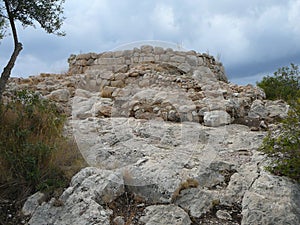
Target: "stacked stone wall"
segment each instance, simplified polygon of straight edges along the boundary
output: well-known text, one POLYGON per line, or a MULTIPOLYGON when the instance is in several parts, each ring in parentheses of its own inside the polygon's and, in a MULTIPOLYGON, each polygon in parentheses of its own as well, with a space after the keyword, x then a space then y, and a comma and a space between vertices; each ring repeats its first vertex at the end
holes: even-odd
POLYGON ((73 55, 68 59, 70 72, 79 74, 84 73, 88 70, 108 70, 114 72, 122 71, 130 66, 142 63, 160 63, 169 64, 175 66, 187 74, 191 73, 199 67, 208 67, 217 76, 219 80, 227 82, 227 78, 222 63, 218 62, 214 57, 204 53, 205 54, 198 53, 194 51, 176 51, 170 48, 165 49, 161 47, 155 47, 146 45, 131 50, 127 50, 101 53, 100 54, 92 53, 73 55))

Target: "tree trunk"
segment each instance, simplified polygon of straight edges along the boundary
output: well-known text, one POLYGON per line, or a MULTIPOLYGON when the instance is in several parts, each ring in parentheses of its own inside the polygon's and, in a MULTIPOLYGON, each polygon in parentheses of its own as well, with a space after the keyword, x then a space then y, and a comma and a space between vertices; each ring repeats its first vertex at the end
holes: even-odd
POLYGON ((0 103, 2 100, 2 95, 4 91, 9 78, 12 70, 15 64, 15 62, 18 56, 22 49, 23 48, 21 43, 18 43, 15 47, 13 52, 11 56, 9 61, 3 71, 1 75, 0 84, 0 103))
POLYGON ((9 0, 4 0, 5 4, 5 10, 6 8, 8 18, 11 28, 14 41, 14 50, 8 62, 1 75, 0 82, 0 104, 2 101, 2 96, 9 78, 11 74, 11 72, 15 64, 17 58, 19 54, 23 48, 21 43, 18 41, 18 37, 16 28, 14 20, 15 19, 10 7, 9 2, 9 0))

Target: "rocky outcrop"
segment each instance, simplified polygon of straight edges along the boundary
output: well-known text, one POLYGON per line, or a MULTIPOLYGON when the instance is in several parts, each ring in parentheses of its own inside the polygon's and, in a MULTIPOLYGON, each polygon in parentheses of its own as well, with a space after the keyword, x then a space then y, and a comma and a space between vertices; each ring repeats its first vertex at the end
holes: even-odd
MULTIPOLYGON (((82 155, 91 167, 85 168, 74 177, 70 185, 58 199, 52 199, 48 202, 38 201, 39 195, 31 197, 24 207, 24 213, 32 215, 29 225, 52 224, 214 224, 300 224, 300 186, 287 178, 272 175, 263 170, 267 159, 258 151, 270 123, 286 116, 289 107, 282 101, 265 101, 265 93, 259 88, 251 85, 239 86, 228 82, 221 65, 207 55, 190 52, 178 52, 146 46, 131 51, 111 52, 73 56, 69 59, 70 69, 69 74, 53 75, 44 74, 26 79, 12 79, 8 87, 12 90, 23 88, 32 89, 55 101, 69 117, 67 129, 75 138, 82 155)), ((9 99, 9 91, 5 94, 9 99)))
MULTIPOLYGON (((133 117, 137 119, 163 119, 164 121, 179 122, 185 121, 196 122, 209 126, 219 126, 234 123, 243 124, 258 129, 262 119, 267 123, 271 123, 285 116, 289 108, 283 101, 266 101, 264 92, 259 88, 251 85, 239 86, 220 80, 219 76, 209 64, 197 65, 191 72, 183 72, 178 65, 157 61, 139 63, 139 61, 132 64, 125 70, 119 70, 115 72, 108 70, 105 66, 93 68, 88 66, 84 73, 70 73, 57 75, 43 74, 25 79, 19 78, 11 79, 9 90, 24 89, 32 89, 57 102, 65 113, 84 119, 92 115, 98 117, 133 117), (80 104, 76 105, 78 100, 80 104)), ((110 53, 109 55, 123 55, 120 53, 110 53)), ((82 57, 88 55, 78 56, 78 60, 82 57)), ((183 51, 177 54, 184 55, 183 51)), ((104 52, 101 56, 109 54, 104 52)), ((190 51, 184 54, 192 54, 190 51)))
MULTIPOLYGON (((112 215, 112 211, 104 205, 113 200, 124 191, 124 186, 117 173, 114 173, 110 171, 106 171, 95 168, 85 168, 73 178, 69 188, 65 190, 60 199, 51 199, 48 203, 44 203, 37 207, 31 219, 30 219, 29 224, 43 225, 54 224, 66 225, 75 224, 93 224, 110 225, 110 216, 112 215), (121 182, 114 182, 119 181, 121 182)), ((24 207, 22 211, 25 211, 24 207)))
POLYGON ((92 53, 75 55, 71 55, 69 59, 68 58, 70 72, 75 73, 84 73, 88 71, 99 70, 104 70, 115 72, 126 72, 130 68, 142 63, 160 63, 177 67, 181 73, 191 73, 200 67, 207 67, 216 75, 218 79, 227 82, 227 78, 225 74, 224 68, 221 63, 216 61, 213 57, 207 54, 201 54, 194 51, 175 51, 170 48, 166 49, 159 47, 145 46, 139 48, 135 48, 132 50, 128 50, 112 52, 105 52, 100 54, 92 53))
MULTIPOLYGON (((74 221, 69 218, 77 218, 77 224, 85 224, 80 218, 81 199, 99 211, 92 213, 96 217, 105 214, 107 223, 120 217, 115 216, 117 209, 110 206, 123 195, 127 196, 119 208, 130 207, 134 199, 139 199, 131 219, 138 224, 189 224, 189 220, 210 224, 254 224, 280 224, 273 221, 281 221, 287 224, 297 224, 300 218, 299 203, 299 186, 286 178, 275 176, 265 172, 263 168, 265 157, 257 151, 265 134, 264 132, 254 132, 244 125, 230 125, 218 127, 207 127, 194 123, 186 122, 181 124, 177 123, 158 121, 150 121, 131 118, 93 118, 73 121, 76 132, 75 136, 79 146, 86 160, 93 166, 102 169, 88 168, 83 170, 72 179, 71 186, 63 194, 59 200, 62 202, 61 206, 53 206, 55 200, 42 204, 35 212, 29 224, 42 224, 39 218, 56 218, 52 224, 67 224, 58 218, 63 218, 67 221, 74 221), (165 217, 161 214, 167 211, 165 217), (166 223, 166 218, 172 222, 166 223)), ((84 216, 84 221, 91 221, 91 218, 84 216)), ((126 221, 125 215, 121 215, 121 220, 126 221)), ((104 220, 94 224, 105 224, 104 220)))

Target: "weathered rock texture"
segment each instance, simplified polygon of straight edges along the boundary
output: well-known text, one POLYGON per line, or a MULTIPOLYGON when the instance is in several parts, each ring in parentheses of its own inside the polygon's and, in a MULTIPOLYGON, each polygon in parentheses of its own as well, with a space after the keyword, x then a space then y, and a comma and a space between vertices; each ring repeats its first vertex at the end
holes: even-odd
POLYGON ((114 72, 125 72, 132 66, 142 63, 160 63, 172 65, 179 68, 182 72, 187 73, 192 72, 199 67, 204 66, 210 68, 210 70, 216 74, 219 80, 227 81, 227 78, 225 74, 224 68, 221 63, 216 61, 213 57, 206 54, 200 54, 193 51, 174 51, 172 48, 164 49, 160 47, 144 46, 132 50, 128 50, 112 52, 105 52, 100 54, 92 53, 76 55, 71 55, 68 60, 71 73, 83 73, 89 70, 101 70, 105 69, 114 72))
POLYGON ((70 67, 69 74, 57 75, 44 74, 26 79, 11 79, 8 90, 16 90, 22 88, 32 89, 57 102, 63 111, 69 115, 68 131, 74 135, 80 150, 91 167, 85 168, 73 178, 69 188, 57 199, 37 204, 34 195, 24 207, 24 212, 32 215, 29 225, 56 224, 156 224, 221 224, 225 225, 240 224, 300 224, 300 186, 287 178, 272 175, 264 171, 266 157, 257 151, 266 133, 267 126, 260 125, 271 123, 286 115, 288 107, 283 101, 266 101, 264 91, 251 85, 241 86, 228 83, 222 66, 211 57, 193 52, 176 52, 172 50, 143 46, 137 50, 73 56, 69 59, 70 67))

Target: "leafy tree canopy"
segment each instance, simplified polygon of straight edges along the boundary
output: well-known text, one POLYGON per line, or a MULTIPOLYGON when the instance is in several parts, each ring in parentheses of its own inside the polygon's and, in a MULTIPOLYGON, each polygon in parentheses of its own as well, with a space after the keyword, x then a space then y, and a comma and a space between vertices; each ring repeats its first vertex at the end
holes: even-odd
POLYGON ((0 103, 2 100, 2 95, 11 73, 17 58, 19 54, 23 48, 22 43, 20 43, 18 39, 18 35, 16 27, 16 21, 18 21, 25 27, 29 26, 36 27, 36 24, 40 24, 41 27, 48 33, 52 33, 58 35, 64 35, 64 32, 60 31, 64 17, 62 17, 63 9, 62 5, 66 0, 0 0, 0 39, 4 38, 6 28, 10 27, 12 36, 14 41, 14 49, 9 60, 7 64, 4 68, 0 80, 0 103))
POLYGON ((59 35, 64 35, 64 33, 60 31, 64 17, 61 16, 63 12, 63 8, 62 4, 66 1, 64 0, 2 0, 0 3, 0 27, 2 30, 8 27, 3 24, 10 22, 8 20, 12 19, 15 21, 19 20, 24 27, 31 26, 35 27, 36 23, 35 22, 39 23, 42 28, 48 33, 53 33, 59 35))
POLYGON ((289 102, 296 99, 300 97, 300 75, 299 66, 291 63, 290 67, 283 67, 278 69, 274 74, 274 76, 267 76, 262 79, 262 81, 256 83, 260 87, 265 91, 267 99, 273 100, 278 99, 282 99, 289 102))

